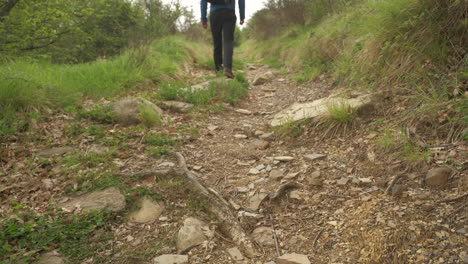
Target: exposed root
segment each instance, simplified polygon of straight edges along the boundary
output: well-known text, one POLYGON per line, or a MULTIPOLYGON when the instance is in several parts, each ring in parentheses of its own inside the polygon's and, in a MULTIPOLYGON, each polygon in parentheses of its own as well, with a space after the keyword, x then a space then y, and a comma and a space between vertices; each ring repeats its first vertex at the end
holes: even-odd
POLYGON ((282 196, 286 191, 295 188, 300 188, 301 186, 301 185, 295 182, 287 182, 287 183, 280 185, 275 193, 270 194, 269 199, 271 200, 275 200, 282 196))
POLYGON ((237 245, 248 257, 254 257, 258 254, 253 242, 247 235, 233 212, 229 204, 214 191, 210 192, 207 188, 202 185, 194 172, 188 170, 185 159, 180 153, 175 153, 179 164, 179 166, 176 170, 177 174, 185 178, 192 189, 197 190, 200 196, 207 201, 206 206, 207 210, 216 215, 220 223, 221 230, 231 238, 233 243, 237 245))

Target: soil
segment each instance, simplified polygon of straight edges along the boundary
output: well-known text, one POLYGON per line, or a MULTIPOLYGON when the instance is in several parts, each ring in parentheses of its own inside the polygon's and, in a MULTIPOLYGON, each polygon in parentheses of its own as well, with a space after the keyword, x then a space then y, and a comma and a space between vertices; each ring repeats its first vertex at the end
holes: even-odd
MULTIPOLYGON (((390 97, 357 120, 355 125, 345 133, 325 135, 324 129, 307 123, 299 124, 295 129, 297 133, 282 134, 278 130, 269 138, 261 139, 262 135, 275 131, 268 125, 272 115, 295 102, 319 99, 342 91, 324 79, 307 85, 298 85, 286 75, 274 70, 276 77, 266 84, 250 87, 249 96, 234 106, 227 106, 223 112, 193 115, 170 113, 172 124, 164 129, 174 134, 184 126, 188 132, 192 126, 199 128, 199 135, 194 136, 183 131, 184 143, 175 148, 186 158, 188 168, 194 170, 204 185, 217 191, 223 198, 240 208, 232 208, 235 214, 245 212, 260 214, 259 218, 240 216, 239 219, 248 235, 257 227, 266 226, 274 229, 276 246, 258 246, 259 256, 241 261, 231 260, 226 250, 234 246, 220 229, 204 244, 189 250, 190 263, 264 263, 275 260, 278 255, 295 253, 307 255, 311 263, 468 263, 467 196, 450 202, 445 200, 466 194, 468 187, 468 175, 465 164, 468 159, 468 147, 465 142, 433 145, 428 139, 431 158, 427 161, 407 161, 381 149, 376 143, 384 130, 375 125, 377 120, 393 118, 388 114, 397 108, 390 97), (454 170, 446 185, 432 189, 423 183, 428 169, 447 165, 454 170), (250 200, 258 194, 274 194, 283 183, 294 182, 299 187, 287 190, 276 200, 265 199, 260 203, 258 211, 252 210, 250 200), (326 154, 325 158, 310 160, 304 156, 312 154, 326 154), (269 170, 280 170, 284 176, 277 178, 270 177, 269 170), (291 161, 277 161, 278 156, 293 157, 291 161), (388 188, 397 175, 397 180, 388 188)), ((51 163, 30 165, 31 156, 47 146, 71 146, 84 151, 97 142, 94 138, 80 135, 72 142, 62 135, 72 118, 68 114, 56 113, 54 117, 38 124, 38 135, 29 135, 34 141, 11 138, 8 144, 1 149, 1 214, 5 215, 12 211, 10 202, 16 200, 41 214, 54 207, 47 201, 63 199, 65 187, 76 183, 76 178, 59 171, 64 168, 53 157, 51 163)), ((150 176, 141 181, 124 180, 125 184, 135 187, 144 186, 161 192, 166 208, 159 220, 151 224, 133 224, 123 221, 113 224, 114 240, 96 255, 106 256, 106 263, 152 263, 152 259, 161 254, 176 254, 174 239, 186 216, 195 215, 216 226, 216 219, 203 211, 203 206, 189 208, 184 193, 169 191, 184 187, 174 183, 169 189, 158 186, 158 177, 150 176)), ((156 158, 145 156, 144 131, 110 126, 105 129, 118 138, 120 131, 133 134, 126 151, 120 150, 112 162, 122 174, 153 170, 165 162, 176 162, 170 157, 156 158)), ((257 66, 252 70, 245 70, 251 82, 258 74, 272 70, 265 66, 257 66)), ((78 174, 109 169, 104 164, 94 167, 74 170, 78 174)), ((194 76, 207 74, 190 68, 194 76)), ((95 263, 91 257, 84 263, 95 263)))

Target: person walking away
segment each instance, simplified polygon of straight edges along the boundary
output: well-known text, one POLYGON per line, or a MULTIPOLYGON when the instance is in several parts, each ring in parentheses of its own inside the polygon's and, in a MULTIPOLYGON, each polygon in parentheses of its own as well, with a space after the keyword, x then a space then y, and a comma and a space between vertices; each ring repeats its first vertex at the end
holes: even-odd
MULTIPOLYGON (((234 75, 232 71, 235 27, 237 19, 235 9, 236 0, 201 0, 201 17, 203 28, 208 29, 207 10, 207 3, 210 2, 210 23, 213 40, 213 47, 214 45, 213 54, 216 72, 223 70, 224 66, 224 75, 229 78, 234 78, 234 75), (223 54, 223 47, 224 49, 224 57, 223 54)), ((239 9, 240 19, 240 25, 244 25, 245 13, 245 0, 237 0, 239 9)))

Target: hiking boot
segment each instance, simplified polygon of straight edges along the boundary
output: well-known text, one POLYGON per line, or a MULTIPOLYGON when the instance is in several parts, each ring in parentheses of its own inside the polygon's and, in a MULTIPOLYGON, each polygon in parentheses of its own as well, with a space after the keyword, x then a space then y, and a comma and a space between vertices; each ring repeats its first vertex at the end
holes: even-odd
POLYGON ((228 68, 225 68, 224 70, 224 74, 227 78, 232 79, 234 78, 234 73, 233 75, 232 69, 228 68))

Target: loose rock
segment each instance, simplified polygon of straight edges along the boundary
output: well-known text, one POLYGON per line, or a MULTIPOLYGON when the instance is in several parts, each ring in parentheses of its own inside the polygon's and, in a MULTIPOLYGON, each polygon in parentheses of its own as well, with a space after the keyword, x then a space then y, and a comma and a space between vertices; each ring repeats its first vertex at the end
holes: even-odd
POLYGON ((164 101, 159 104, 159 105, 162 109, 174 112, 181 113, 186 113, 190 111, 193 107, 195 105, 187 103, 176 101, 164 101))
POLYGON ((232 247, 234 248, 228 248, 227 251, 233 260, 239 261, 244 259, 244 257, 240 251, 237 247, 232 247))
POLYGON ((304 103, 296 103, 285 109, 276 114, 273 118, 270 124, 272 127, 278 126, 286 122, 317 118, 326 115, 331 104, 332 105, 343 105, 351 107, 358 110, 362 108, 368 107, 372 106, 373 100, 373 95, 365 95, 356 98, 348 99, 344 98, 334 97, 323 98, 312 102, 304 103))
POLYGON ((288 156, 277 156, 279 157, 274 157, 274 160, 281 161, 285 162, 294 160, 294 157, 288 156))
POLYGON ((252 112, 248 110, 244 109, 236 109, 235 112, 243 114, 248 115, 252 114, 252 112))
POLYGON ((150 223, 154 221, 159 218, 164 209, 164 206, 160 204, 155 202, 149 198, 145 197, 139 201, 140 207, 142 207, 138 210, 130 214, 130 218, 129 216, 131 222, 142 223, 150 223))
POLYGON ((178 255, 169 254, 165 255, 162 255, 157 257, 153 259, 153 264, 184 264, 188 263, 188 256, 186 255, 178 255))
POLYGON ((441 167, 439 168, 431 169, 427 174, 425 180, 425 181, 428 186, 435 187, 443 186, 443 185, 447 184, 449 178, 452 172, 453 171, 449 168, 445 167, 441 167))
POLYGON ((283 171, 279 170, 271 170, 270 174, 269 175, 270 177, 274 179, 278 179, 282 177, 283 177, 284 173, 283 175, 283 171))
POLYGON ((275 242, 273 236, 273 229, 269 227, 266 227, 262 226, 255 229, 252 234, 253 239, 259 244, 266 247, 271 247, 275 246, 275 242))
POLYGON ((38 153, 39 156, 45 158, 49 158, 55 156, 60 156, 74 151, 76 149, 72 147, 57 147, 55 148, 54 148, 43 150, 39 152, 38 153))
POLYGON ((348 181, 349 183, 349 178, 344 177, 342 178, 341 179, 337 181, 337 185, 339 186, 343 186, 347 185, 348 181))
POLYGON ((305 159, 310 161, 319 160, 325 159, 328 156, 325 154, 308 154, 310 155, 305 155, 304 157, 305 159))
POLYGON ((257 211, 258 210, 260 205, 262 202, 268 195, 264 193, 259 193, 261 194, 257 194, 251 197, 250 200, 249 204, 247 207, 252 210, 255 211, 257 211))
POLYGON ((34 263, 38 264, 63 264, 64 262, 64 261, 62 257, 58 252, 54 251, 48 251, 50 252, 46 252, 40 255, 37 262, 34 263))
POLYGON ((181 251, 183 251, 190 247, 198 245, 207 239, 202 230, 205 224, 201 221, 195 218, 190 217, 185 220, 184 224, 178 233, 176 243, 177 248, 181 251))
POLYGON ((254 84, 255 86, 264 84, 270 81, 274 78, 274 74, 270 71, 264 73, 262 73, 256 76, 253 82, 253 86, 254 84))
POLYGON ((311 264, 311 263, 306 255, 305 255, 293 253, 291 254, 286 254, 281 256, 277 258, 277 264, 311 264))
POLYGON ((137 98, 128 98, 114 103, 113 108, 116 118, 118 123, 126 126, 135 125, 141 123, 141 110, 142 108, 150 110, 157 114, 162 115, 162 110, 151 102, 145 99, 139 97, 137 98))
POLYGON ((74 210, 76 208, 80 208, 84 211, 98 210, 105 209, 115 212, 121 211, 126 207, 125 198, 116 187, 111 187, 104 190, 92 192, 78 197, 73 198, 66 202, 59 204, 58 207, 70 211, 74 210))
POLYGON ((262 140, 255 140, 252 144, 253 148, 261 150, 264 150, 268 148, 270 144, 268 141, 262 140))

